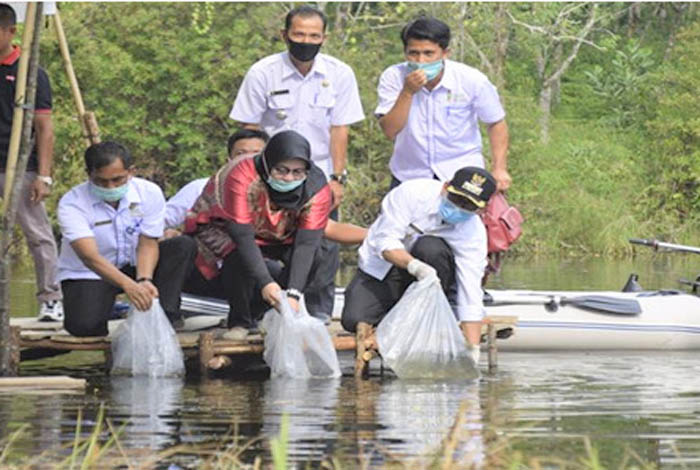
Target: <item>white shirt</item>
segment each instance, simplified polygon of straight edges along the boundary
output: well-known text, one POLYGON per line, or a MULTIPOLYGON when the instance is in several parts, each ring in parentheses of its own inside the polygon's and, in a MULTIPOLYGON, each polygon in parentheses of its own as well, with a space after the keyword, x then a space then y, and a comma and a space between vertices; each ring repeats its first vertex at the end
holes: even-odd
POLYGON ((100 254, 118 268, 128 265, 136 266, 137 261, 136 252, 139 235, 157 238, 163 236, 165 205, 165 200, 161 189, 155 184, 144 179, 134 177, 130 179, 128 192, 120 201, 116 209, 104 201, 93 195, 87 182, 78 185, 69 190, 60 200, 58 206, 58 219, 62 235, 61 248, 58 263, 58 280, 75 279, 100 279, 99 275, 84 265, 71 246, 71 242, 83 238, 95 238, 100 254))
POLYGON ((184 223, 186 216, 188 210, 192 208, 197 199, 201 194, 209 179, 206 177, 192 181, 184 186, 174 195, 167 201, 165 211, 165 227, 177 227, 184 223))
POLYGON ((247 72, 238 93, 229 117, 240 122, 259 124, 271 136, 283 130, 296 130, 311 143, 312 159, 328 176, 334 172, 330 151, 330 127, 348 125, 361 121, 364 117, 355 75, 348 65, 333 57, 323 54, 317 55, 308 74, 304 77, 292 63, 287 51, 264 58, 253 65, 247 72))
MULTIPOLYGON (((432 178, 434 173, 442 181, 448 181, 458 169, 467 166, 484 167, 481 135, 478 122, 494 123, 504 119, 505 114, 495 87, 482 72, 461 63, 445 59, 443 78, 432 91, 424 87, 414 94, 406 124, 396 136, 390 166, 392 174, 401 181, 417 178, 432 178)), ((405 62, 390 66, 381 75, 378 87, 379 102, 375 111, 376 116, 387 114, 393 107, 404 85, 405 77, 411 71, 405 62)))
POLYGON ((382 257, 382 252, 387 250, 402 249, 409 251, 420 233, 440 237, 449 245, 454 255, 456 272, 457 296, 453 310, 459 321, 479 321, 484 317, 483 296, 481 281, 486 266, 487 248, 486 230, 480 218, 475 215, 463 222, 454 225, 443 222, 439 212, 443 183, 436 180, 420 178, 404 182, 386 195, 382 202, 380 215, 370 227, 366 238, 359 250, 359 268, 364 272, 380 280, 384 279, 393 265, 382 257))

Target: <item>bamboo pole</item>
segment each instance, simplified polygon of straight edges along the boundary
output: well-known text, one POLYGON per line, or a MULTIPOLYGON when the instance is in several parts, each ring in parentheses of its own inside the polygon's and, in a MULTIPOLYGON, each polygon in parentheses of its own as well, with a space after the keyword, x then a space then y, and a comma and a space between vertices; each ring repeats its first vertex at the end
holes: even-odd
POLYGON ((67 41, 58 8, 53 16, 54 27, 55 25, 60 50, 70 85, 71 91, 76 107, 80 124, 83 134, 87 146, 100 141, 99 134, 99 129, 94 114, 86 111, 81 92, 73 66, 67 41))
MULTIPOLYGON (((43 3, 28 3, 22 44, 23 52, 20 58, 16 80, 15 108, 13 116, 13 123, 5 177, 5 188, 0 216, 0 376, 16 374, 13 370, 12 350, 13 342, 10 327, 10 309, 9 286, 11 275, 11 266, 8 252, 14 224, 18 198, 23 185, 24 174, 30 150, 31 121, 24 118, 24 107, 27 96, 31 96, 31 103, 35 101, 36 78, 38 67, 38 50, 43 12, 43 3), (18 160, 19 140, 20 133, 23 140, 23 152, 18 160), (30 57, 32 61, 30 68, 29 64, 30 57), (29 83, 26 82, 29 74, 29 83)), ((34 116, 31 109, 28 114, 30 119, 34 116)))

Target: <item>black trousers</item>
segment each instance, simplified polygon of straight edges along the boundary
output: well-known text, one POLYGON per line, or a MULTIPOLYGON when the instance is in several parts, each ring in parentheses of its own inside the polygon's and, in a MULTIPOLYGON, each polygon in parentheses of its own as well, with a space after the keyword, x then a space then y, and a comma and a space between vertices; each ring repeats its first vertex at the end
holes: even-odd
MULTIPOLYGON (((221 282, 227 295, 229 305, 228 328, 239 326, 249 328, 255 327, 257 321, 270 307, 262 298, 261 293, 262 287, 242 269, 242 261, 238 251, 234 250, 224 260, 220 273, 221 282)), ((283 289, 287 287, 293 249, 293 245, 260 246, 270 275, 283 289)), ((320 246, 315 250, 314 257, 304 293, 305 297, 311 288, 319 285, 319 269, 324 253, 320 246)))
MULTIPOLYGON (((73 336, 104 336, 108 334, 107 323, 110 317, 115 298, 123 290, 103 280, 81 279, 79 280, 64 280, 61 284, 63 292, 64 314, 64 327, 73 336)), ((158 288, 160 303, 171 321, 180 317, 180 295, 183 284, 196 255, 196 245, 193 239, 187 236, 180 236, 159 242, 159 259, 153 278, 154 285, 158 288)), ((135 266, 126 265, 121 271, 130 277, 135 278, 135 266)))
MULTIPOLYGON (((317 275, 314 283, 307 284, 307 288, 305 294, 305 300, 309 313, 313 316, 317 316, 321 317, 326 315, 331 316, 333 312, 335 295, 335 276, 340 264, 339 251, 339 244, 324 237, 321 239, 321 259, 317 271, 317 275)), ((330 218, 336 222, 338 219, 338 210, 336 209, 330 213, 330 218)))
MULTIPOLYGON (((373 325, 377 325, 401 297, 410 284, 416 279, 405 270, 394 266, 383 280, 377 279, 359 269, 345 291, 345 302, 341 322, 345 330, 355 333, 357 322, 363 322, 373 325)), ((455 281, 455 267, 454 256, 450 247, 442 238, 431 236, 422 236, 413 246, 411 253, 414 257, 423 261, 435 268, 443 289, 447 294, 453 286, 455 281)))

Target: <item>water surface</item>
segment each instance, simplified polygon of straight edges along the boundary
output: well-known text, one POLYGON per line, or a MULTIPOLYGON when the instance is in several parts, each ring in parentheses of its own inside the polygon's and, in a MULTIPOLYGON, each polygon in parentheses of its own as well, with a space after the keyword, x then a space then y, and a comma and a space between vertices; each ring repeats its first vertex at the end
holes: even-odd
MULTIPOLYGON (((23 362, 23 375, 64 374, 88 378, 87 393, 0 393, 0 439, 27 424, 27 430, 13 443, 14 455, 35 456, 60 444, 71 445, 79 411, 82 415, 82 434, 92 431, 100 408, 104 404, 106 416, 115 427, 125 426, 120 440, 135 465, 153 457, 154 453, 183 444, 203 445, 220 440, 239 447, 249 443, 240 459, 250 464, 258 454, 269 460, 269 441, 263 438, 278 435, 283 415, 289 418, 289 455, 297 469, 333 457, 349 463, 347 469, 362 464, 377 468, 396 458, 427 462, 449 434, 455 439, 454 457, 476 468, 493 468, 505 455, 511 458, 518 452, 525 456, 572 461, 586 457, 585 439, 590 439, 607 468, 618 468, 631 451, 658 469, 700 468, 700 358, 697 352, 598 352, 500 353, 498 370, 475 381, 407 381, 376 372, 367 382, 351 378, 352 356, 341 355, 342 379, 302 381, 267 379, 264 373, 214 377, 206 381, 198 378, 159 380, 109 377, 102 372, 100 353, 73 353, 42 361, 23 362)), ((638 272, 642 285, 649 288, 679 288, 674 279, 694 277, 700 269, 697 257, 667 256, 618 262, 596 260, 576 261, 510 261, 492 282, 497 287, 557 289, 619 289, 630 272, 638 272)), ((167 457, 162 468, 194 468, 202 458, 192 453, 167 457)))

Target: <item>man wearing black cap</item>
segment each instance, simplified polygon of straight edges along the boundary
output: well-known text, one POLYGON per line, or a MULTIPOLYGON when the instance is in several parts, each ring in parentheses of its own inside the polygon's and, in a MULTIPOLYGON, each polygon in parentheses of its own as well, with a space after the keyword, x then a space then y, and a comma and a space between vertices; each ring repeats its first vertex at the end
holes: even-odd
POLYGON ((381 213, 371 226, 367 236, 359 251, 358 271, 346 290, 342 324, 347 331, 357 332, 362 323, 376 326, 399 299, 413 280, 436 277, 449 297, 455 314, 468 342, 474 359, 478 363, 481 322, 484 316, 481 281, 486 264, 487 244, 486 231, 477 213, 482 210, 496 189, 496 183, 492 175, 481 167, 466 167, 458 170, 450 181, 445 183, 425 178, 409 180, 389 192, 382 201, 381 213))

